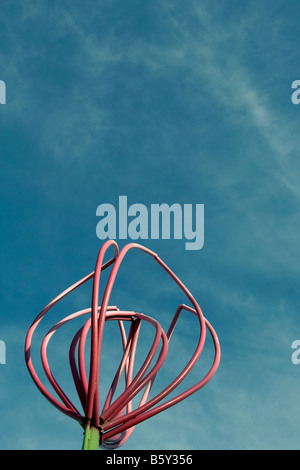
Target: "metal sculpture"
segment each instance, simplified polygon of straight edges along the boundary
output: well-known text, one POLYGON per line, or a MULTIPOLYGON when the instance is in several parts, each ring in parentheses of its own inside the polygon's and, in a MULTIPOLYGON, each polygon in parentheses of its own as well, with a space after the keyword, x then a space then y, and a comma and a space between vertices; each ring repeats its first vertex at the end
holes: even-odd
POLYGON ((25 358, 27 366, 33 380, 40 391, 57 409, 78 422, 84 429, 83 450, 95 450, 100 446, 107 449, 120 447, 129 437, 137 424, 176 404, 201 388, 210 380, 217 370, 220 360, 220 347, 218 338, 212 326, 204 316, 197 302, 185 286, 157 254, 141 245, 134 243, 127 244, 120 252, 117 243, 113 240, 109 240, 103 244, 99 252, 94 271, 65 290, 47 305, 34 320, 27 333, 25 344, 25 358), (191 304, 191 307, 183 304, 178 307, 166 334, 158 321, 144 314, 131 311, 123 311, 114 306, 109 306, 109 301, 118 270, 125 255, 130 249, 137 249, 151 256, 177 284, 191 304), (196 316, 199 322, 200 332, 196 349, 180 374, 165 388, 155 396, 148 400, 150 390, 157 375, 163 365, 168 353, 168 345, 179 316, 183 310, 196 316), (93 279, 92 300, 91 308, 78 311, 64 318, 53 326, 44 338, 41 347, 41 360, 46 377, 59 398, 55 398, 42 383, 32 363, 31 346, 33 334, 43 317, 61 300, 90 279, 93 279), (50 339, 61 326, 78 317, 88 315, 88 319, 75 335, 69 348, 69 362, 74 382, 83 412, 79 412, 54 378, 47 359, 47 347, 50 339), (105 321, 118 321, 122 342, 123 354, 101 411, 99 403, 99 377, 101 349, 105 321), (211 335, 214 344, 215 356, 209 372, 196 384, 174 397, 162 402, 183 380, 189 374, 201 355, 205 342, 207 329, 211 335), (155 333, 152 345, 139 371, 134 375, 134 366, 137 343, 142 322, 147 322, 154 327, 155 333), (103 295, 102 301, 99 305, 100 273, 112 265, 112 268, 103 295), (85 361, 86 338, 89 332, 91 337, 89 375, 87 379, 85 361), (114 401, 114 394, 119 383, 121 376, 125 376, 125 389, 114 401), (114 248, 114 257, 104 263, 105 253, 110 246, 114 248), (143 393, 138 406, 133 410, 133 399, 139 392, 143 393), (130 322, 130 329, 127 335, 123 322, 130 322))

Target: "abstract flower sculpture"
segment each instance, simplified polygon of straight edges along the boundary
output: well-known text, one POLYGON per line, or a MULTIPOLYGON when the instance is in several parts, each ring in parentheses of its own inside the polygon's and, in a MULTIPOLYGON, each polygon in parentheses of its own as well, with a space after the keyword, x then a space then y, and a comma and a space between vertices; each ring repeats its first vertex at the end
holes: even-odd
POLYGON ((220 360, 220 344, 213 328, 203 315, 199 305, 185 286, 156 253, 136 243, 127 244, 120 252, 116 241, 108 240, 100 249, 94 271, 64 291, 45 307, 35 319, 28 330, 25 343, 25 358, 28 369, 34 382, 43 395, 60 411, 79 422, 84 429, 83 450, 119 447, 126 441, 137 424, 176 404, 201 388, 211 379, 218 367, 220 360), (157 320, 143 314, 132 311, 123 311, 114 306, 109 306, 109 300, 118 270, 125 255, 130 249, 137 249, 151 256, 169 275, 184 293, 191 306, 183 304, 178 307, 166 334, 157 320), (151 387, 167 356, 169 341, 182 309, 192 314, 199 320, 199 339, 195 350, 182 371, 170 384, 155 396, 148 400, 151 387), (33 365, 31 355, 31 345, 33 334, 42 318, 62 299, 90 279, 93 279, 92 301, 91 307, 69 315, 54 325, 45 336, 41 346, 41 360, 45 374, 58 398, 54 397, 42 383, 33 365), (50 338, 61 326, 78 317, 88 315, 88 319, 75 335, 69 348, 69 362, 75 386, 83 411, 77 409, 56 381, 50 369, 47 357, 47 348, 50 338), (120 362, 101 411, 99 403, 99 377, 101 350, 105 321, 117 321, 120 329, 123 352, 120 362), (213 340, 215 351, 214 361, 208 373, 196 384, 174 397, 166 399, 190 372, 202 353, 205 342, 207 329, 213 340), (144 361, 138 371, 134 374, 134 364, 141 322, 147 322, 154 327, 154 340, 144 361), (100 272, 112 266, 102 299, 99 304, 100 272), (86 339, 90 331, 90 353, 89 375, 86 374, 86 339), (124 391, 114 400, 114 395, 121 377, 125 378, 124 391), (104 264, 104 256, 109 246, 114 248, 114 257, 104 264), (142 395, 139 403, 134 410, 133 399, 140 391, 142 395), (129 322, 130 326, 127 334, 123 322, 129 322))

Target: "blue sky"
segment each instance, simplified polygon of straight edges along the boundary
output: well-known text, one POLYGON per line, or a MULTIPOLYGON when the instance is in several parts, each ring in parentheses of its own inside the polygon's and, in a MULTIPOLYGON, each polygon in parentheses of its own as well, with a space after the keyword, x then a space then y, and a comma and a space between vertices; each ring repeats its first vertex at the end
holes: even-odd
MULTIPOLYGON (((1 205, 1 290, 0 339, 6 343, 6 364, 0 365, 0 449, 79 449, 83 438, 79 426, 52 408, 32 383, 24 363, 23 350, 27 328, 40 310, 62 290, 93 270, 101 242, 96 235, 96 207, 104 202, 117 205, 119 195, 127 195, 129 203, 205 204, 205 243, 200 251, 185 251, 183 240, 149 240, 144 244, 158 253, 186 284, 217 331, 223 349, 220 368, 212 381, 190 399, 138 426, 123 449, 298 449, 299 370, 291 361, 291 343, 300 337, 299 308, 299 177, 299 136, 300 108, 291 102, 291 83, 299 78, 300 1, 274 2, 241 0, 175 2, 147 1, 26 1, 2 0, 0 10, 0 77, 7 85, 6 105, 0 105, 1 205)), ((137 253, 128 257, 117 284, 114 299, 120 308, 133 308, 156 317, 165 326, 183 297, 152 263, 137 253)), ((57 318, 90 306, 91 283, 57 310, 57 318)), ((191 331, 183 321, 182 335, 174 338, 176 354, 161 379, 172 377, 173 365, 188 353, 191 331)), ((64 380, 63 340, 53 350, 53 363, 64 380)), ((210 342, 199 373, 211 356, 210 342)), ((55 322, 55 314, 44 323, 47 329, 55 322)))

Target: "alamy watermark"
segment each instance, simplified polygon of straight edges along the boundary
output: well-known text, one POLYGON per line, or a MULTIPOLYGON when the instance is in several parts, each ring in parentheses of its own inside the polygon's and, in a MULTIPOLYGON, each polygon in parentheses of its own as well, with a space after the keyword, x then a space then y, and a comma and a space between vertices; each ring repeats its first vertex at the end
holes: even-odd
POLYGON ((296 365, 300 364, 300 340, 294 340, 291 345, 291 348, 294 350, 291 356, 291 360, 294 365, 296 365))
POLYGON ((0 104, 6 104, 6 85, 4 81, 0 80, 0 104))
POLYGON ((137 203, 133 204, 128 207, 127 196, 119 196, 119 204, 117 209, 111 204, 105 203, 98 206, 96 210, 96 216, 101 217, 96 227, 96 234, 98 238, 102 240, 109 239, 121 239, 125 240, 128 238, 132 240, 161 239, 169 239, 173 238, 177 240, 185 238, 185 250, 200 250, 204 244, 204 204, 182 204, 176 203, 169 205, 165 203, 159 204, 150 204, 150 214, 148 208, 143 204, 137 203))
POLYGON ((0 340, 0 364, 6 364, 6 346, 4 341, 0 340))
POLYGON ((292 83, 291 88, 296 90, 292 93, 291 97, 291 100, 293 104, 298 105, 300 102, 300 80, 294 80, 292 83))

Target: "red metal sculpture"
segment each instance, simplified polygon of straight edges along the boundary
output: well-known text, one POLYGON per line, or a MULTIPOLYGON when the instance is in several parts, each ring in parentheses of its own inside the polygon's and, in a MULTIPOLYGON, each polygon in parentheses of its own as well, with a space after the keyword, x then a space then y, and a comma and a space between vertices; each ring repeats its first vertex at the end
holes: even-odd
POLYGON ((218 367, 220 360, 220 346, 216 333, 204 316, 198 304, 186 287, 156 253, 136 243, 127 244, 120 252, 116 241, 108 240, 100 249, 94 271, 64 291, 45 307, 31 324, 26 337, 25 348, 26 363, 32 378, 40 391, 60 411, 79 422, 84 429, 83 450, 120 447, 128 438, 137 424, 176 404, 201 388, 211 379, 218 367), (137 249, 151 256, 165 270, 181 289, 192 306, 183 304, 178 307, 166 334, 158 321, 141 313, 130 311, 122 311, 113 306, 109 306, 110 295, 121 263, 129 249, 137 249), (182 309, 196 316, 200 325, 200 334, 196 349, 180 374, 164 389, 148 401, 149 393, 153 383, 166 358, 170 339, 179 316, 182 309), (44 316, 62 299, 90 279, 93 279, 92 304, 91 308, 81 310, 64 318, 52 327, 43 340, 41 348, 41 360, 47 378, 59 399, 55 398, 43 385, 34 368, 31 356, 31 344, 33 333, 44 316), (47 346, 51 337, 60 327, 73 319, 85 315, 89 315, 88 319, 73 338, 69 351, 69 361, 74 382, 83 411, 80 413, 58 384, 51 372, 47 358, 47 346), (118 369, 113 380, 103 407, 100 412, 99 397, 99 370, 103 333, 105 321, 117 320, 121 333, 123 352, 118 369), (208 373, 192 387, 172 398, 162 402, 182 381, 192 369, 199 358, 204 347, 207 329, 210 333, 214 342, 215 354, 213 363, 208 373), (141 322, 149 322, 155 328, 155 337, 147 356, 137 373, 133 376, 133 369, 141 322), (100 273, 112 265, 101 303, 99 304, 100 273), (90 361, 89 377, 87 378, 85 363, 85 346, 89 330, 91 330, 90 361), (113 401, 114 395, 120 378, 125 375, 125 390, 113 401), (114 257, 104 264, 104 255, 111 245, 114 250, 114 257), (139 404, 134 410, 132 400, 140 391, 144 391, 139 404), (123 322, 130 322, 130 329, 127 336, 123 322), (76 363, 76 349, 78 354, 78 360, 76 363), (154 362, 154 355, 158 356, 154 362))

